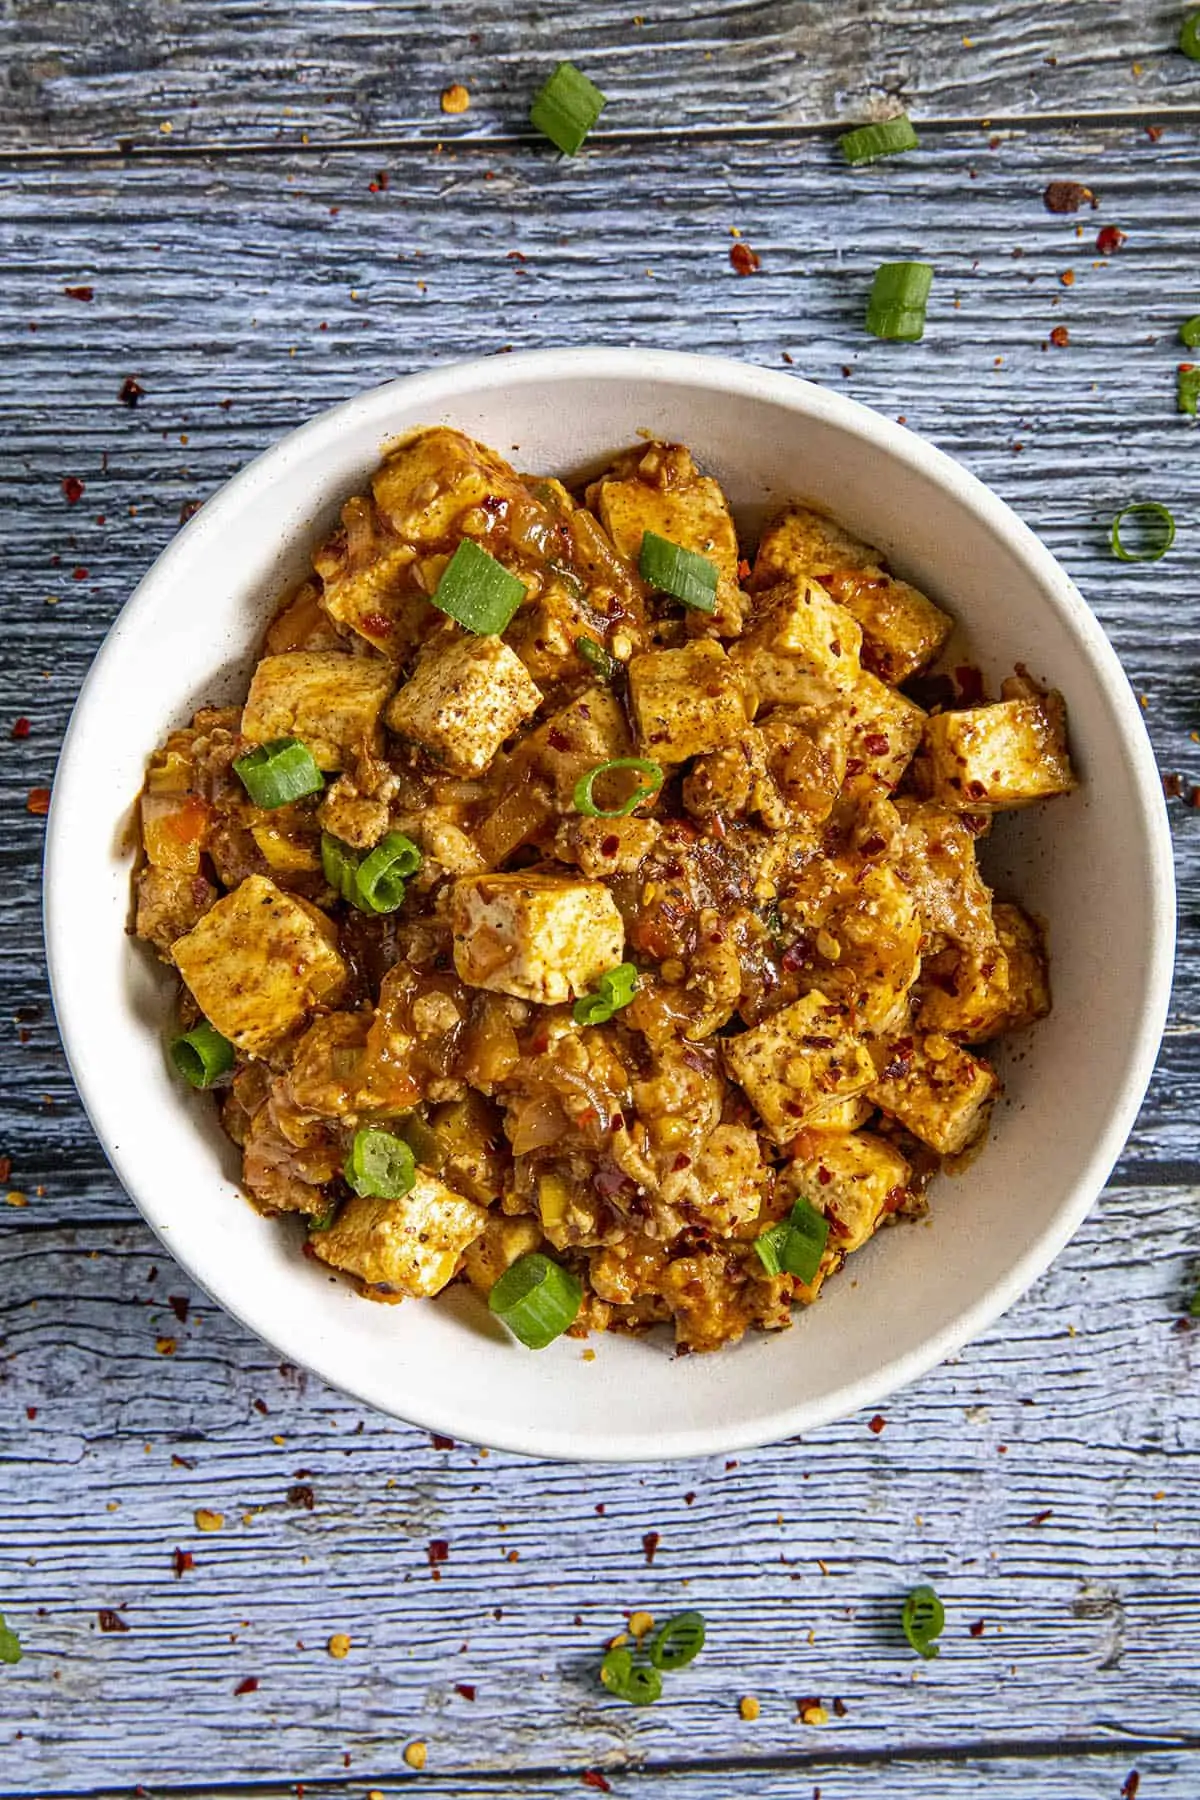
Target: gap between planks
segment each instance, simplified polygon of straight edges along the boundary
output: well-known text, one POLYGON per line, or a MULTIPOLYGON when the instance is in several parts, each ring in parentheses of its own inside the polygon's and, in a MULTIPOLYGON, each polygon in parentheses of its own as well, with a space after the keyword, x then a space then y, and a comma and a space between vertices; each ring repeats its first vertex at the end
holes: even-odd
MULTIPOLYGON (((107 148, 73 145, 0 150, 0 169, 65 161, 84 163, 158 162, 164 164, 201 158, 230 159, 278 155, 316 157, 334 153, 421 151, 440 147, 485 152, 544 143, 535 131, 476 134, 441 133, 319 138, 274 138, 231 143, 216 139, 193 144, 120 141, 107 148)), ((1111 127, 1121 129, 1150 124, 1200 126, 1200 106, 1169 106, 1114 109, 940 116, 913 120, 918 129, 929 132, 992 131, 1111 127)), ((589 148, 749 142, 767 139, 780 143, 841 135, 853 127, 844 119, 807 122, 594 132, 588 137, 589 148)))

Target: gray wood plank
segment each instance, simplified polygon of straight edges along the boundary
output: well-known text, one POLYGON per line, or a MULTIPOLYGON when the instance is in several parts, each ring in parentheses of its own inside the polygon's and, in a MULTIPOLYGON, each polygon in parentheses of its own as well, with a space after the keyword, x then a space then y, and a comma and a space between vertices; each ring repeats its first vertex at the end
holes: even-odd
POLYGON ((171 144, 299 143, 305 138, 390 138, 509 134, 525 130, 530 97, 559 58, 573 58, 609 95, 604 133, 708 131, 715 127, 844 123, 907 106, 919 118, 963 119, 1196 107, 1197 71, 1176 49, 1181 10, 1175 0, 1073 0, 1069 8, 1022 0, 931 7, 926 0, 860 0, 836 8, 811 0, 668 0, 636 16, 627 0, 596 0, 575 9, 514 7, 501 0, 444 0, 436 9, 412 0, 270 0, 253 8, 228 0, 10 0, 0 21, 0 51, 7 65, 0 144, 6 148, 110 147, 119 142, 161 146, 168 125, 171 144), (475 101, 467 116, 448 120, 438 108, 441 90, 454 80, 466 83, 475 101))
MULTIPOLYGON (((360 1780, 400 1768, 402 1743, 419 1736, 441 1773, 736 1759, 878 1757, 917 1746, 974 1754, 1021 1740, 1033 1751, 1200 1743, 1200 1669, 1180 1652, 1200 1628, 1199 1331, 1177 1332, 1180 1267, 1198 1249, 1193 1192, 1120 1190, 1105 1196, 1099 1229, 1083 1234, 1006 1321, 956 1360, 885 1405, 878 1434, 864 1414, 787 1446, 656 1469, 577 1468, 434 1444, 295 1375, 185 1283, 141 1227, 0 1235, 0 1594, 27 1656, 0 1684, 6 1787, 21 1792, 127 1784, 341 1777, 347 1751, 360 1780), (622 1708, 595 1685, 598 1652, 630 1608, 658 1616, 699 1605, 710 1626, 706 1653, 650 1710, 622 1708), (950 1617, 940 1660, 918 1665, 896 1630, 897 1604, 917 1579, 935 1582, 950 1617), (847 1708, 820 1727, 797 1724, 797 1700, 817 1696, 847 1708), (192 1517, 203 1506, 224 1515, 224 1530, 200 1533, 192 1517), (762 1705, 757 1724, 740 1721, 736 1703, 748 1692, 762 1705), (97 1630, 103 1607, 119 1609, 128 1633, 97 1630), (427 1545, 445 1539, 449 1557, 432 1580, 427 1545), (338 1630, 354 1639, 343 1663, 324 1648, 338 1630), (175 1548, 193 1553, 195 1568, 172 1575, 175 1548), (661 1534, 652 1567, 642 1545, 648 1530, 661 1534), (182 1323, 167 1296, 190 1299, 182 1323), (312 1488, 311 1511, 291 1490, 312 1488)), ((917 1775, 871 1792, 920 1793, 917 1775)), ((1114 1796, 1126 1770, 1107 1763, 1114 1796)))

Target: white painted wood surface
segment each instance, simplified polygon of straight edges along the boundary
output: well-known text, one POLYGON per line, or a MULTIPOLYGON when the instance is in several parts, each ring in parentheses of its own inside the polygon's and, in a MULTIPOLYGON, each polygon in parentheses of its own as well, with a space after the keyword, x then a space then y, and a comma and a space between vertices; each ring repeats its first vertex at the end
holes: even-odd
POLYGON ((902 1800, 974 1795, 1116 1800, 1136 1768, 1142 1800, 1194 1800, 1200 1789, 1200 1335, 1177 1327, 1200 1273, 1196 1183, 1200 1073, 1196 810, 1171 802, 1183 886, 1181 966, 1170 1030, 1150 1098, 1101 1206, 1050 1274, 985 1340, 887 1406, 880 1434, 862 1417, 725 1465, 584 1470, 444 1448, 296 1377, 182 1280, 121 1195, 86 1126, 54 1039, 37 948, 40 822, 24 810, 28 789, 48 784, 72 696, 106 625, 193 502, 296 421, 362 386, 438 359, 551 342, 672 344, 792 366, 909 420, 1008 497, 1074 573, 1123 654, 1164 769, 1200 783, 1200 542, 1194 426, 1174 414, 1175 325, 1199 307, 1195 131, 1183 115, 1088 127, 932 130, 920 155, 852 176, 809 126, 902 93, 921 117, 1191 105, 1200 69, 1164 51, 1181 9, 1156 4, 669 5, 642 25, 598 0, 555 22, 523 7, 179 4, 69 6, 9 0, 1 159, 0 565, 7 648, 0 739, 4 930, 0 937, 0 1149, 28 1206, 0 1208, 0 1608, 23 1637, 25 1661, 0 1671, 0 1796, 154 1789, 351 1796, 411 1779, 404 1744, 428 1743, 427 1786, 454 1796, 563 1796, 600 1768, 616 1793, 902 1800), (436 89, 458 75, 480 98, 458 130, 509 134, 520 125, 529 70, 563 50, 612 69, 606 140, 571 164, 526 141, 330 152, 295 135, 441 135, 436 89), (647 1712, 614 1704, 593 1680, 600 1647, 631 1607, 663 1614, 687 1603, 709 1616, 709 1649, 647 1712), (926 255, 939 271, 924 345, 878 346, 859 329, 865 284, 881 258, 926 255), (1176 550, 1153 569, 1118 565, 1105 550, 1105 522, 1132 495, 1166 500, 1181 521, 1176 550), (943 1656, 919 1666, 895 1631, 898 1600, 918 1578, 934 1580, 950 1612, 943 1656), (1100 210, 1052 218, 1039 197, 1056 175, 1089 182, 1100 210), (147 146, 128 162, 60 155, 122 135, 147 146), (733 226, 761 253, 762 273, 739 279, 727 262, 733 226), (846 1705, 821 1728, 797 1723, 798 1698, 846 1705), (1112 221, 1130 234, 1118 256, 1097 257, 1095 230, 1112 221), (136 411, 116 402, 128 374, 147 389, 136 411), (98 1609, 121 1608, 129 1632, 101 1633, 98 1609), (197 1507, 224 1513, 222 1532, 197 1532, 197 1507), (355 1640, 344 1662, 323 1648, 335 1630, 355 1640), (438 1582, 427 1557, 433 1539, 450 1547, 438 1582), (219 139, 234 149, 205 159, 185 147, 219 139), (761 1701, 756 1725, 737 1716, 744 1693, 761 1701), (1071 345, 1041 350, 1058 322, 1071 345))

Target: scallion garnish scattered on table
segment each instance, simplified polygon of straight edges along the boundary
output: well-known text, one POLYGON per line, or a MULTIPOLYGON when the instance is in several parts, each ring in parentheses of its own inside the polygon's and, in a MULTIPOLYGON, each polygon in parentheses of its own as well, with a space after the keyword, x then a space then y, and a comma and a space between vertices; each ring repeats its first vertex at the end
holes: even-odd
POLYGON ((1129 503, 1113 519, 1110 532, 1110 543, 1114 554, 1122 561, 1157 562, 1170 550, 1176 535, 1175 520, 1169 509, 1160 503, 1146 501, 1129 503), (1126 520, 1137 520, 1138 542, 1136 547, 1124 541, 1121 528, 1126 520))
POLYGON ((945 1613, 941 1601, 931 1586, 921 1585, 912 1590, 903 1603, 901 1622, 904 1633, 912 1649, 926 1661, 939 1656, 939 1647, 935 1640, 941 1635, 945 1622, 945 1613))
POLYGON ((566 155, 575 155, 596 123, 607 102, 605 94, 568 60, 558 64, 535 98, 530 110, 530 123, 566 155))
POLYGON ((844 134, 838 140, 847 163, 854 165, 870 162, 918 148, 919 142, 914 127, 906 113, 892 119, 859 127, 844 134))

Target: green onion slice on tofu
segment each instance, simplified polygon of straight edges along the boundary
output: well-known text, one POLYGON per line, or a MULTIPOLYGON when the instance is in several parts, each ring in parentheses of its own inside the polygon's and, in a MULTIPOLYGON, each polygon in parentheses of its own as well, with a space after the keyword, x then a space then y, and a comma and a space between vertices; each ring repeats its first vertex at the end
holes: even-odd
POLYGON ((638 978, 635 964, 624 962, 600 975, 595 990, 577 999, 573 1011, 574 1020, 581 1025, 593 1025, 607 1023, 616 1012, 629 1004, 637 988, 638 978))
POLYGON ((1179 328, 1179 338, 1184 345, 1190 348, 1200 347, 1200 315, 1196 315, 1185 321, 1179 328))
POLYGON ((1182 368, 1178 371, 1177 406, 1179 412, 1193 416, 1197 416, 1200 399, 1200 368, 1182 368))
POLYGON ((253 803, 264 810, 271 810, 320 790, 324 784, 322 775, 307 747, 297 738, 281 738, 261 745, 234 760, 233 766, 253 803))
POLYGON ((530 109, 530 123, 566 155, 576 155, 607 103, 606 95, 569 61, 560 62, 537 94, 530 109))
POLYGON ((1184 21, 1180 30, 1179 45, 1181 52, 1191 60, 1200 61, 1200 11, 1189 14, 1184 21))
POLYGON ((355 879, 361 858, 361 853, 348 844, 329 833, 323 833, 321 840, 321 860, 323 873, 328 883, 346 902, 353 902, 355 895, 355 879))
POLYGON ((639 574, 653 589, 670 594, 692 609, 708 613, 714 612, 718 575, 717 567, 710 559, 680 546, 648 530, 643 536, 639 557, 639 574))
POLYGON ((839 143, 846 161, 854 166, 918 148, 919 140, 908 116, 903 114, 892 119, 860 127, 841 135, 839 143))
POLYGON ((642 801, 657 795, 666 776, 661 765, 651 759, 633 758, 617 758, 597 765, 580 777, 573 790, 572 801, 575 811, 587 817, 613 818, 629 816, 642 801), (594 784, 601 776, 628 769, 646 777, 620 805, 608 809, 598 806, 593 796, 594 784))
POLYGON ((945 1621, 944 1608, 934 1589, 926 1584, 913 1589, 904 1602, 901 1615, 901 1624, 910 1646, 926 1661, 939 1656, 939 1648, 935 1640, 942 1632, 945 1621))
POLYGON ((689 1665, 704 1647, 706 1626, 703 1615, 697 1611, 685 1611, 673 1616, 666 1621, 654 1637, 649 1652, 651 1663, 657 1670, 674 1671, 689 1665))
POLYGON ((432 598, 432 605, 476 635, 496 635, 507 627, 524 598, 526 590, 522 582, 472 539, 463 538, 442 574, 432 598))
POLYGON ((1120 511, 1112 521, 1110 540, 1112 551, 1121 561, 1142 561, 1153 562, 1161 559, 1170 549, 1175 539, 1176 525, 1173 516, 1167 507, 1157 502, 1147 501, 1131 503, 1120 511), (1121 527, 1124 521, 1131 518, 1137 520, 1145 538, 1144 547, 1134 548, 1124 542, 1121 535, 1121 527))
POLYGON ((417 871, 423 858, 417 846, 403 833, 389 832, 358 864, 354 877, 356 902, 363 911, 384 915, 397 910, 404 900, 406 879, 417 871))
POLYGON ((662 1678, 658 1669, 635 1661, 632 1651, 626 1646, 617 1646, 607 1652, 601 1664, 600 1679, 605 1688, 616 1697, 635 1705, 651 1704, 658 1700, 662 1691, 662 1678))
POLYGON ((538 1251, 518 1258, 492 1287, 489 1297, 489 1307, 525 1346, 532 1349, 543 1349, 560 1336, 575 1320, 582 1302, 582 1284, 571 1271, 538 1251))
POLYGON ((900 341, 918 341, 924 334, 926 309, 934 272, 931 265, 919 262, 897 262, 882 264, 875 273, 866 313, 866 329, 880 339, 900 341))
POLYGON ((387 1131, 366 1126, 356 1132, 344 1165, 345 1180, 358 1196, 391 1199, 401 1198, 411 1190, 415 1181, 415 1166, 412 1150, 404 1140, 387 1131))
POLYGON ((198 1089, 208 1089, 234 1066, 235 1046, 206 1021, 202 1021, 199 1025, 175 1038, 170 1045, 170 1057, 176 1072, 192 1086, 198 1089))
POLYGON ((309 1224, 309 1232, 323 1232, 329 1230, 335 1222, 340 1211, 340 1204, 335 1198, 322 1214, 310 1217, 309 1224))
POLYGON ((828 1237, 829 1221, 804 1199, 798 1199, 788 1217, 754 1239, 754 1248, 768 1274, 774 1276, 786 1273, 806 1283, 811 1282, 818 1271, 828 1237))
POLYGON ((606 648, 594 640, 585 636, 580 636, 574 640, 574 647, 581 660, 590 668, 601 681, 611 684, 622 671, 622 665, 606 648))

